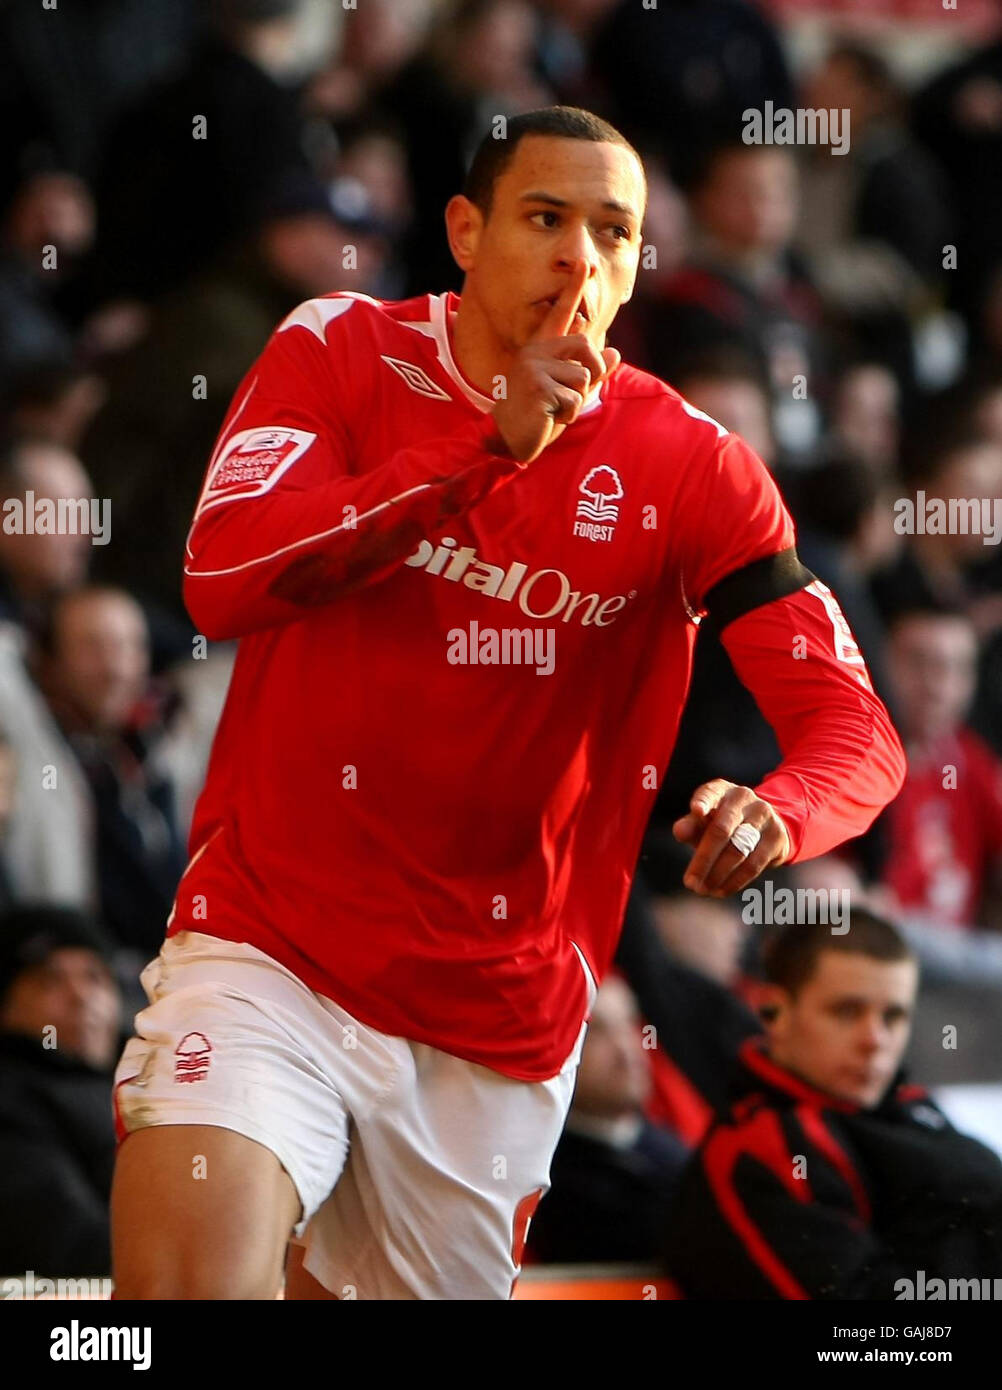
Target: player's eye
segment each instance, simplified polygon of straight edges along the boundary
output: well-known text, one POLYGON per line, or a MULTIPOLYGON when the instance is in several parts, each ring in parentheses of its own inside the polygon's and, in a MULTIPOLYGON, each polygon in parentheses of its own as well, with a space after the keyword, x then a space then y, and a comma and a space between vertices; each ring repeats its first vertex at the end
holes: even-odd
POLYGON ((549 218, 554 220, 545 224, 548 227, 555 226, 559 218, 558 213, 551 209, 540 211, 530 215, 530 221, 539 218, 549 218))
POLYGON ((609 229, 616 240, 629 240, 631 236, 630 229, 622 224, 613 224, 609 229))

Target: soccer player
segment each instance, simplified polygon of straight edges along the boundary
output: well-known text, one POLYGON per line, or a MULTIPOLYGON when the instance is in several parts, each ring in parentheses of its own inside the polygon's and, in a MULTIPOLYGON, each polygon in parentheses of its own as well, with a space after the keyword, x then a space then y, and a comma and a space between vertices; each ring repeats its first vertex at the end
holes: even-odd
POLYGON ((463 291, 388 303, 346 292, 304 302, 281 323, 237 392, 219 435, 188 539, 184 596, 196 624, 209 639, 242 639, 166 941, 143 977, 149 998, 116 1073, 120 1146, 113 1197, 115 1272, 121 1298, 273 1298, 291 1234, 306 1243, 305 1271, 338 1298, 508 1298, 566 1114, 592 1000, 612 958, 642 834, 676 734, 700 615, 708 614, 777 733, 785 760, 757 789, 716 780, 698 788, 674 833, 694 848, 687 883, 703 895, 733 894, 772 864, 813 857, 865 829, 902 783, 903 753, 834 599, 797 561, 791 520, 764 466, 747 446, 656 378, 623 364, 604 338, 638 273, 646 190, 641 159, 615 129, 582 110, 553 107, 509 120, 504 139, 486 138, 445 217, 451 249, 465 276, 463 291))

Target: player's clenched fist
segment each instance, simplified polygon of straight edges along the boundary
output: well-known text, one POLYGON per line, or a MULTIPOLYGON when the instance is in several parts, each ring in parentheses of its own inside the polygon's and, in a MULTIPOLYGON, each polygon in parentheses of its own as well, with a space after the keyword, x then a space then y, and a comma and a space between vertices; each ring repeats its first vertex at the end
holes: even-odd
POLYGON ((532 339, 519 351, 507 378, 506 396, 492 411, 497 428, 513 457, 521 461, 532 461, 575 419, 591 389, 618 366, 622 356, 614 348, 597 349, 583 333, 569 333, 575 322, 585 322, 577 312, 588 273, 587 262, 580 260, 532 339))
POLYGON ((775 809, 750 789, 720 778, 709 781, 698 788, 691 799, 689 813, 675 822, 673 832, 676 840, 694 847, 695 851, 684 878, 685 885, 700 895, 721 897, 729 895, 744 887, 765 870, 782 864, 789 856, 791 848, 788 832, 775 809))

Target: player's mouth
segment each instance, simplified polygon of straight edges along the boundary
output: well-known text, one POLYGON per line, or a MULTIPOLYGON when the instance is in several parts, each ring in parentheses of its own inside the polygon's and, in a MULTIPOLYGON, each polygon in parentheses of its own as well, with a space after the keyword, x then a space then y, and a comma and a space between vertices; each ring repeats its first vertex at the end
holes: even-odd
MULTIPOLYGON (((579 302, 575 314, 575 318, 579 317, 583 319, 585 323, 591 323, 591 316, 587 304, 583 298, 579 302)), ((545 297, 535 302, 535 307, 540 307, 548 309, 553 307, 559 298, 559 291, 551 296, 545 297)))

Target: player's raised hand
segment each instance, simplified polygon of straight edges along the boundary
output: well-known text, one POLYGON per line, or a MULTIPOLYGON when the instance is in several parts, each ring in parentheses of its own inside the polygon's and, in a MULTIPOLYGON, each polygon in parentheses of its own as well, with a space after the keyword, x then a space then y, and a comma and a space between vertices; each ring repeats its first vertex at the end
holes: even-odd
POLYGON ((703 784, 692 795, 689 813, 675 822, 672 832, 677 840, 695 847, 695 852, 684 877, 685 886, 703 896, 725 897, 744 887, 765 870, 785 862, 791 848, 788 834, 777 812, 751 789, 718 778, 703 784))
POLYGON ((576 263, 564 287, 530 341, 518 353, 507 378, 506 397, 495 406, 493 414, 498 430, 514 458, 531 462, 575 419, 591 389, 619 365, 622 357, 615 348, 596 349, 583 333, 571 333, 571 328, 586 321, 578 312, 588 273, 587 263, 583 258, 576 263))

